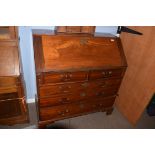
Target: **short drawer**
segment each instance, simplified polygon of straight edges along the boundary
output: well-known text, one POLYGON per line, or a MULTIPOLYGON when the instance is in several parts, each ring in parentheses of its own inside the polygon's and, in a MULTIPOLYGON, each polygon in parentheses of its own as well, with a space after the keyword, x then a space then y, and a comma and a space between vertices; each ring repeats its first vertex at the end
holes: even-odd
POLYGON ((111 97, 107 98, 103 98, 99 100, 89 100, 79 101, 79 102, 74 104, 70 104, 58 106, 48 107, 44 108, 40 108, 40 119, 41 121, 48 120, 57 120, 63 118, 67 118, 71 117, 75 115, 79 115, 85 113, 87 113, 95 111, 99 111, 104 108, 111 107, 113 105, 115 98, 116 97, 111 97))
POLYGON ((66 72, 54 73, 56 72, 50 73, 44 73, 42 77, 39 81, 39 84, 43 84, 54 83, 67 82, 78 81, 82 81, 87 80, 88 73, 84 71, 80 71, 78 72, 66 72))
POLYGON ((109 77, 122 77, 123 71, 122 69, 112 69, 110 70, 95 70, 90 72, 89 78, 90 80, 95 79, 99 79, 109 77))

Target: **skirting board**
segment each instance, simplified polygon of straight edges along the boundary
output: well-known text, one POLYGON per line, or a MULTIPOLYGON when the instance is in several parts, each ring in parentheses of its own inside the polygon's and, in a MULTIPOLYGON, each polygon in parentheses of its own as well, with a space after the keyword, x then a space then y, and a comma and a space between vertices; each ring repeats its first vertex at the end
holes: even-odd
POLYGON ((35 98, 29 98, 31 99, 27 99, 26 102, 29 103, 34 103, 35 102, 35 98))

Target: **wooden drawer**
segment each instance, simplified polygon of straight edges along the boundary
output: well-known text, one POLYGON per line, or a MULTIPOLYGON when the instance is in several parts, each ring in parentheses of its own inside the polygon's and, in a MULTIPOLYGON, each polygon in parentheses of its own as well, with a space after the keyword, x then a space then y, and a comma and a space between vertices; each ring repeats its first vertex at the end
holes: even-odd
POLYGON ((109 77, 122 77, 123 71, 122 69, 112 69, 110 70, 99 70, 91 71, 89 77, 90 80, 95 79, 99 79, 109 77))
POLYGON ((99 108, 99 109, 112 107, 114 103, 115 99, 115 97, 105 97, 107 98, 103 97, 100 97, 96 99, 95 98, 92 104, 92 107, 95 108, 99 108))
POLYGON ((81 100, 87 99, 91 98, 92 100, 95 96, 95 98, 102 97, 104 97, 116 95, 118 87, 111 87, 107 88, 103 88, 92 90, 94 89, 88 90, 83 90, 75 92, 71 94, 50 96, 49 97, 39 98, 39 103, 40 107, 45 107, 50 106, 61 105, 70 103, 77 102, 81 100))
POLYGON ((4 87, 15 86, 17 85, 18 78, 16 77, 0 77, 0 87, 4 87))
POLYGON ((82 82, 72 83, 68 83, 53 85, 42 85, 40 86, 38 92, 39 90, 39 96, 41 97, 53 95, 60 94, 72 93, 76 91, 92 89, 96 89, 99 88, 97 89, 104 88, 114 86, 119 86, 121 81, 121 79, 107 79, 103 80, 100 80, 88 82, 82 82))
POLYGON ((88 80, 87 79, 88 73, 83 71, 79 71, 81 72, 71 72, 55 73, 44 73, 42 77, 41 79, 40 77, 39 84, 57 83, 64 82, 80 81, 88 80))
POLYGON ((39 103, 40 107, 45 107, 50 106, 61 105, 71 103, 79 101, 77 100, 85 99, 86 97, 79 94, 75 94, 77 93, 73 94, 69 94, 56 96, 51 97, 41 98, 39 99, 39 103))
POLYGON ((14 99, 19 97, 17 92, 14 92, 10 93, 0 94, 0 102, 1 100, 14 99))
POLYGON ((110 79, 111 78, 107 79, 103 79, 101 80, 89 81, 91 82, 80 84, 84 86, 82 87, 85 87, 91 89, 96 89, 99 88, 97 89, 104 88, 108 88, 114 86, 114 87, 117 86, 118 87, 119 86, 121 82, 121 78, 116 78, 110 79))
POLYGON ((0 100, 0 119, 2 119, 14 117, 22 114, 21 107, 21 103, 22 105, 21 101, 23 100, 15 99, 11 99, 13 100, 0 100))
POLYGON ((41 97, 53 95, 71 93, 75 92, 76 89, 76 91, 82 89, 82 87, 80 83, 64 83, 64 84, 48 85, 44 85, 40 86, 39 91, 39 96, 41 97))
POLYGON ((40 119, 41 121, 46 120, 55 120, 63 118, 71 117, 78 114, 80 115, 81 114, 90 112, 95 111, 99 111, 100 109, 112 106, 114 101, 115 97, 111 97, 107 98, 103 98, 99 100, 101 101, 95 100, 89 101, 91 100, 79 101, 78 103, 74 104, 70 104, 58 106, 51 107, 45 108, 40 108, 40 119), (102 102, 102 106, 101 104, 102 102))
POLYGON ((118 91, 118 87, 117 86, 115 87, 103 88, 92 90, 90 91, 89 96, 92 97, 90 96, 94 97, 92 96, 97 97, 105 97, 109 96, 116 95, 117 91, 118 91))

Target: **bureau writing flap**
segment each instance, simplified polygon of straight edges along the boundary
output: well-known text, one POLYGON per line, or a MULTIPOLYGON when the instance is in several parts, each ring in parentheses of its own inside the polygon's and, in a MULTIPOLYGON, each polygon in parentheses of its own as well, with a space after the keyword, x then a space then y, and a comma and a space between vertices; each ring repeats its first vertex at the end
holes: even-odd
POLYGON ((56 35, 54 36, 42 36, 42 47, 43 51, 44 69, 45 71, 54 70, 52 71, 59 70, 69 69, 71 70, 84 68, 82 69, 108 67, 110 66, 113 67, 124 66, 118 45, 117 39, 116 38, 96 37, 91 37, 69 36, 62 36, 56 35))

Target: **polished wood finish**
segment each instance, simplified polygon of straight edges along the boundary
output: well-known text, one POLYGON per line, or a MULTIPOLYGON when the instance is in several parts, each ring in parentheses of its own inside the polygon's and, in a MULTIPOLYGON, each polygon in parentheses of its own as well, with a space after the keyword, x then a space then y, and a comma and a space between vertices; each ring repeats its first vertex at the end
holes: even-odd
POLYGON ((44 34, 33 34, 35 61, 36 69, 37 89, 38 95, 36 99, 38 112, 38 126, 42 128, 51 123, 55 121, 63 119, 77 116, 99 111, 105 111, 109 114, 112 113, 113 108, 113 104, 122 79, 125 72, 127 66, 124 54, 122 48, 121 43, 119 38, 113 37, 96 36, 83 34, 75 34, 57 33, 50 35, 44 32, 44 34))
POLYGON ((118 108, 131 123, 135 125, 140 118, 142 114, 149 102, 151 98, 155 91, 155 39, 154 34, 155 36, 155 28, 154 26, 150 27, 141 26, 135 27, 137 26, 128 27, 130 28, 140 32, 144 34, 142 36, 125 33, 121 33, 121 38, 126 57, 127 57, 128 64, 129 66, 126 72, 119 91, 119 95, 116 100, 116 104, 118 108))
POLYGON ((93 37, 82 37, 78 35, 68 35, 70 36, 56 35, 51 36, 43 35, 42 38, 43 52, 42 50, 44 61, 44 63, 42 67, 44 67, 44 71, 61 71, 65 70, 69 71, 70 70, 72 71, 82 69, 97 68, 110 67, 118 67, 123 64, 119 49, 117 43, 118 38, 113 38, 93 37))
POLYGON ((40 120, 49 120, 49 119, 53 121, 58 120, 62 118, 64 119, 65 118, 72 117, 72 115, 81 115, 87 113, 99 111, 102 111, 102 109, 112 106, 115 99, 115 97, 110 97, 112 98, 103 98, 95 100, 88 100, 80 101, 74 104, 67 104, 59 106, 48 107, 44 108, 40 108, 40 120))
POLYGON ((20 65, 18 45, 18 40, 17 36, 18 36, 16 27, 11 27, 8 26, 4 27, 0 27, 0 124, 5 125, 13 125, 19 123, 23 123, 28 122, 28 119, 27 106, 25 102, 24 81, 22 77, 22 73, 20 71, 20 65))

